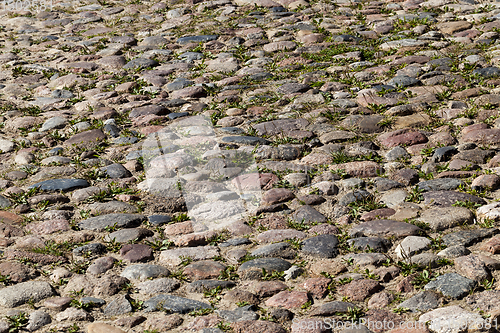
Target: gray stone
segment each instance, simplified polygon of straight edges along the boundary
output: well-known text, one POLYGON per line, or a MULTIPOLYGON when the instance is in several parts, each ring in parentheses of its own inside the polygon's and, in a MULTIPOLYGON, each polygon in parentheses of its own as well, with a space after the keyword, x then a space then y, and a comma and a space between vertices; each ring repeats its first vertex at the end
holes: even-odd
POLYGON ((459 245, 466 246, 470 246, 476 243, 485 238, 490 237, 498 233, 500 231, 497 229, 478 229, 474 230, 463 230, 456 232, 447 234, 442 237, 442 241, 444 245, 449 246, 454 246, 459 245))
POLYGON ((246 306, 240 307, 232 311, 226 310, 218 310, 217 313, 219 317, 226 321, 231 322, 235 322, 247 320, 257 320, 260 316, 254 312, 256 306, 250 305, 246 306))
POLYGON ((161 294, 147 300, 143 304, 144 312, 163 311, 174 313, 178 313, 183 314, 203 309, 208 309, 212 308, 210 304, 205 303, 198 301, 176 296, 172 295, 165 294, 161 294))
POLYGON ((152 216, 148 216, 148 222, 153 225, 155 226, 159 226, 167 223, 171 221, 171 217, 167 215, 150 215, 152 216))
POLYGON ((15 143, 10 140, 2 139, 0 139, 0 153, 4 153, 13 151, 15 147, 15 143))
POLYGON ((473 74, 477 74, 485 78, 491 78, 500 76, 500 68, 494 67, 487 67, 485 68, 480 68, 476 69, 471 73, 473 74))
POLYGON ((308 255, 315 257, 322 258, 332 258, 336 256, 339 252, 337 247, 338 243, 337 237, 333 235, 325 234, 327 235, 321 235, 307 239, 308 240, 303 241, 301 250, 303 254, 308 255))
POLYGON ((334 302, 329 302, 321 305, 318 307, 314 308, 311 312, 311 316, 329 316, 334 315, 337 313, 347 313, 350 307, 352 310, 356 306, 352 303, 348 302, 336 301, 332 301, 334 302))
POLYGON ((428 224, 432 230, 436 231, 445 230, 457 226, 462 225, 466 225, 474 222, 474 214, 468 209, 464 207, 455 207, 446 207, 424 210, 421 215, 417 220, 428 224))
POLYGON ((436 149, 432 157, 432 161, 436 163, 448 161, 454 154, 458 153, 458 151, 456 147, 450 146, 446 146, 448 147, 441 147, 436 149))
POLYGON ((412 224, 390 220, 372 220, 374 221, 365 222, 357 225, 352 228, 349 233, 351 237, 375 237, 380 236, 389 237, 394 236, 399 238, 414 235, 418 235, 424 232, 423 230, 416 226, 412 224))
POLYGON ((149 294, 151 295, 163 293, 169 293, 179 288, 180 287, 180 283, 178 280, 169 278, 158 278, 160 279, 148 280, 140 283, 136 285, 138 291, 142 294, 149 294))
POLYGON ((434 292, 430 291, 423 291, 398 305, 398 308, 406 308, 413 312, 420 312, 430 310, 439 307, 440 303, 441 303, 439 297, 434 292))
POLYGON ((403 187, 404 186, 400 183, 396 181, 390 179, 384 178, 376 178, 375 181, 375 185, 377 190, 382 192, 385 191, 389 191, 389 190, 403 187))
POLYGON ((289 243, 285 242, 276 243, 267 245, 253 251, 249 254, 254 257, 277 257, 281 258, 290 259, 294 258, 296 254, 294 250, 291 247, 289 243))
POLYGON ((458 201, 464 201, 462 202, 470 201, 477 204, 481 205, 485 205, 486 201, 479 197, 466 193, 450 191, 431 191, 423 194, 424 200, 424 204, 433 206, 446 207, 452 206, 454 204, 458 201))
POLYGON ((304 223, 309 225, 317 223, 325 223, 327 220, 325 216, 312 207, 308 205, 303 205, 296 211, 290 216, 292 220, 298 223, 304 223))
POLYGON ((115 226, 121 228, 130 228, 137 227, 145 220, 145 216, 138 214, 108 214, 90 218, 85 220, 84 220, 78 224, 79 228, 87 230, 104 231, 106 227, 111 227, 115 226))
POLYGON ((452 259, 467 255, 471 253, 472 252, 465 247, 461 245, 454 245, 456 246, 451 246, 437 253, 438 256, 443 257, 450 259, 452 259))
POLYGON ((86 180, 82 179, 52 179, 44 181, 29 186, 29 189, 36 188, 38 187, 41 191, 70 191, 74 189, 83 188, 90 186, 90 185, 86 180))
POLYGON ((41 163, 43 165, 48 165, 52 163, 59 164, 67 164, 71 163, 71 159, 67 157, 59 156, 52 156, 42 160, 41 163))
POLYGON ((25 328, 30 331, 35 331, 48 324, 51 323, 51 319, 50 315, 43 311, 39 310, 40 311, 35 311, 30 314, 28 324, 25 328))
POLYGON ((408 236, 396 247, 395 251, 398 258, 403 259, 413 255, 423 250, 428 249, 430 244, 431 244, 431 240, 427 238, 423 237, 415 236, 408 236))
POLYGON ((283 259, 277 258, 260 258, 247 261, 241 265, 238 269, 238 273, 242 278, 247 279, 259 279, 262 275, 262 268, 268 273, 272 273, 274 271, 282 272, 290 268, 291 264, 283 259))
POLYGON ((348 193, 341 198, 340 199, 337 204, 340 206, 347 206, 351 203, 369 198, 371 195, 370 193, 364 190, 355 190, 355 191, 348 193))
POLYGON ((104 310, 104 315, 109 316, 116 316, 132 312, 133 310, 132 306, 129 301, 125 295, 120 295, 108 304, 108 305, 104 310))
POLYGON ((115 163, 108 166, 101 168, 101 171, 106 173, 106 175, 110 178, 114 179, 121 178, 127 178, 132 176, 132 174, 124 167, 120 164, 119 163, 115 163))
POLYGON ((416 85, 421 83, 421 81, 415 78, 405 75, 399 75, 388 81, 388 85, 405 87, 412 86, 416 85))
POLYGON ((100 298, 92 297, 82 297, 79 301, 83 304, 88 304, 92 306, 93 307, 100 307, 106 304, 106 301, 100 298))
POLYGON ((385 158, 389 161, 397 161, 402 159, 409 158, 410 156, 405 149, 405 148, 398 146, 386 153, 385 158))
POLYGON ((101 215, 105 214, 118 213, 135 213, 138 211, 137 207, 128 203, 120 201, 112 200, 114 201, 102 202, 97 202, 90 205, 88 207, 91 211, 92 214, 101 215))
POLYGON ((170 275, 170 271, 166 268, 162 266, 158 265, 144 264, 139 264, 126 267, 120 275, 121 276, 129 279, 138 280, 144 280, 149 278, 164 277, 170 275))
POLYGON ((432 253, 428 253, 427 252, 419 254, 413 256, 409 259, 412 263, 417 265, 423 268, 432 267, 430 268, 435 268, 439 266, 438 261, 440 258, 436 255, 432 253))
POLYGON ((421 182, 416 185, 420 189, 426 191, 449 191, 457 189, 459 186, 465 184, 461 180, 453 178, 438 178, 430 180, 421 182))
POLYGON ((452 298, 457 299, 461 298, 467 295, 471 289, 475 286, 476 282, 460 275, 456 273, 448 273, 438 277, 433 281, 429 282, 424 288, 426 290, 434 290, 440 292, 444 295, 452 298))
POLYGON ((369 250, 373 250, 376 252, 386 252, 390 246, 390 241, 383 238, 375 237, 360 237, 358 238, 349 239, 347 242, 350 246, 362 251, 369 250))
POLYGON ((181 44, 196 43, 204 43, 215 40, 220 36, 216 35, 200 35, 198 36, 190 36, 182 37, 178 38, 177 43, 181 44))
POLYGON ((293 83, 288 83, 284 84, 277 88, 277 92, 283 94, 287 94, 300 93, 305 92, 311 88, 309 85, 295 82, 291 82, 293 83))
POLYGON ((144 69, 150 67, 158 66, 160 64, 155 60, 143 58, 135 58, 130 61, 122 68, 127 69, 138 69, 136 68, 144 69))
POLYGON ((0 196, 0 208, 4 209, 10 206, 11 204, 10 200, 1 195, 0 196))
POLYGON ((53 117, 44 122, 44 123, 40 129, 39 132, 44 132, 49 131, 55 129, 60 129, 65 127, 67 123, 68 122, 66 118, 62 117, 53 117))
POLYGON ((49 283, 40 281, 28 281, 4 288, 0 294, 0 305, 6 307, 13 308, 22 305, 31 300, 32 300, 36 303, 55 294, 54 291, 49 283))
POLYGON ((249 136, 227 136, 229 137, 224 137, 222 138, 222 142, 229 143, 233 143, 247 145, 269 145, 271 142, 265 139, 257 137, 249 136))
POLYGON ((74 255, 81 256, 89 254, 96 255, 102 254, 106 252, 106 247, 104 244, 98 243, 94 243, 92 244, 88 244, 75 248, 72 252, 74 255))
POLYGON ((387 257, 384 255, 380 253, 350 253, 339 257, 339 259, 344 260, 352 260, 355 266, 356 265, 362 266, 375 265, 379 265, 386 261, 387 257))
POLYGON ((169 83, 165 86, 166 90, 169 92, 182 89, 192 85, 194 84, 194 81, 188 80, 184 78, 176 78, 173 82, 169 83))
POLYGON ((124 243, 135 240, 140 240, 145 237, 153 235, 153 232, 147 229, 141 228, 133 228, 131 229, 124 229, 113 232, 108 235, 104 238, 105 241, 109 241, 113 240, 119 243, 124 243))

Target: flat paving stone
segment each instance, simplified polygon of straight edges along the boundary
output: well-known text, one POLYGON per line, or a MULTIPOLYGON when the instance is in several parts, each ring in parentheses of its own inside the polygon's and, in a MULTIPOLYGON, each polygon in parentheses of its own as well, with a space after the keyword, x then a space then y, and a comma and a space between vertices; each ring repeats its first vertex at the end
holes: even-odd
POLYGON ((167 311, 173 313, 185 314, 194 311, 211 308, 210 304, 186 298, 165 294, 160 294, 147 300, 143 304, 145 312, 162 311, 167 311))
POLYGON ((349 233, 351 237, 376 237, 380 236, 385 237, 389 237, 394 236, 398 238, 415 235, 419 235, 423 232, 420 228, 414 225, 408 223, 395 221, 391 220, 372 220, 374 221, 365 222, 355 226, 351 229, 349 233))
POLYGON ((86 219, 79 223, 79 227, 82 229, 87 230, 104 231, 106 227, 112 227, 131 228, 139 226, 145 219, 144 215, 136 214, 108 214, 86 219))
POLYGON ((90 185, 86 180, 82 179, 51 179, 34 184, 29 187, 30 189, 34 188, 38 188, 42 191, 70 191, 75 189, 84 188, 90 186, 90 185))
POLYGON ((476 285, 476 282, 460 275, 456 273, 447 273, 438 277, 424 286, 424 290, 434 290, 439 292, 446 296, 456 299, 461 298, 468 294, 471 289, 476 285))

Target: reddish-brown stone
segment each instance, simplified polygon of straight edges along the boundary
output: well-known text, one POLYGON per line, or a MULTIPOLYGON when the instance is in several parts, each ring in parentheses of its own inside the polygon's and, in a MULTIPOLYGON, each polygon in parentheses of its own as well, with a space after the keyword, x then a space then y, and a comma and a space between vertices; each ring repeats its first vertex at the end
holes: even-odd
POLYGON ((346 296, 352 301, 363 301, 369 296, 382 289, 383 287, 377 281, 365 279, 356 280, 349 283, 341 286, 337 288, 337 292, 341 295, 346 296))

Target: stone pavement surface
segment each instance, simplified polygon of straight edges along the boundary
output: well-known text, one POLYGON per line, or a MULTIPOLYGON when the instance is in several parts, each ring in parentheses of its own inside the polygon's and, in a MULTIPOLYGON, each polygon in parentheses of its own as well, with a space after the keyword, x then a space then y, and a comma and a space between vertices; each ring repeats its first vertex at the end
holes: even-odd
POLYGON ((464 332, 460 320, 467 319, 469 331, 481 331, 500 316, 500 175, 500 4, 473 0, 287 0, 49 1, 41 0, 31 7, 21 1, 0 7, 0 284, 0 332, 118 333, 123 332, 252 332, 256 333, 307 332, 464 332), (353 330, 327 323, 362 319, 366 325, 353 330))

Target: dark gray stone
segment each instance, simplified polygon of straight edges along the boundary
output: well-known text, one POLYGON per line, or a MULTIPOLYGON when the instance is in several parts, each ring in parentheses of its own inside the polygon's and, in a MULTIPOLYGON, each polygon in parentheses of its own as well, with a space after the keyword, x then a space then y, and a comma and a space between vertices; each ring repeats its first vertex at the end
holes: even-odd
POLYGON ((337 204, 340 206, 348 206, 349 204, 354 202, 363 200, 371 197, 370 193, 364 190, 356 190, 345 195, 339 200, 337 204))
POLYGON ((400 75, 395 77, 389 81, 388 82, 389 85, 396 86, 404 87, 413 86, 421 83, 421 81, 415 78, 405 75, 400 75))
POLYGON ((184 52, 178 56, 178 58, 183 59, 184 59, 189 62, 191 62, 195 60, 202 60, 204 56, 203 55, 202 53, 196 52, 184 52))
POLYGON ((308 205, 303 205, 290 216, 292 220, 298 223, 304 223, 309 225, 317 223, 323 223, 327 222, 327 220, 325 216, 312 207, 308 205))
POLYGON ((104 171, 108 177, 114 179, 131 177, 132 175, 129 170, 128 170, 120 164, 119 163, 115 163, 108 166, 104 167, 100 169, 103 173, 104 171))
POLYGON ((332 258, 336 256, 339 252, 337 247, 338 243, 338 238, 333 235, 328 234, 324 235, 320 235, 303 241, 301 250, 303 254, 309 255, 320 258, 332 258))
POLYGON ((400 183, 396 181, 390 179, 384 178, 376 178, 375 181, 375 185, 377 190, 382 192, 383 191, 388 191, 392 189, 399 188, 403 187, 404 186, 400 183))
POLYGON ((282 272, 290 268, 291 264, 283 259, 277 258, 260 258, 248 261, 242 264, 238 269, 238 273, 242 278, 251 279, 259 279, 262 275, 262 269, 265 269, 268 274, 274 271, 282 272))
POLYGON ((145 219, 144 215, 136 214, 108 214, 90 218, 82 221, 78 225, 80 229, 89 230, 100 231, 104 231, 106 227, 112 227, 116 225, 116 227, 125 228, 131 228, 138 227, 145 219))
POLYGON ((188 80, 184 78, 177 78, 172 82, 167 84, 166 86, 166 90, 169 92, 179 90, 190 86, 194 84, 194 81, 188 80))
POLYGON ((155 60, 144 58, 135 58, 130 61, 125 65, 122 67, 125 69, 138 69, 136 68, 144 69, 150 67, 154 67, 159 65, 159 63, 155 60))
POLYGON ((495 150, 490 150, 475 149, 471 150, 467 150, 459 152, 454 158, 462 160, 468 161, 479 164, 484 164, 487 160, 495 155, 495 150))
POLYGON ((447 246, 454 246, 459 245, 466 246, 470 246, 484 239, 492 236, 498 233, 500 231, 497 229, 478 229, 474 230, 463 230, 456 232, 448 234, 442 237, 442 242, 447 246))
POLYGON ((289 243, 285 242, 276 243, 267 245, 253 251, 250 255, 254 257, 276 257, 290 259, 294 258, 296 254, 294 250, 291 247, 289 243))
POLYGON ((288 83, 284 84, 277 88, 277 92, 281 94, 287 94, 300 93, 305 92, 311 88, 309 85, 295 82, 293 83, 288 83))
POLYGON ((461 245, 454 245, 456 246, 451 246, 437 253, 438 256, 443 257, 450 259, 453 259, 458 257, 465 256, 471 253, 471 251, 467 249, 467 248, 461 245))
POLYGON ((153 225, 158 226, 165 224, 171 221, 171 217, 167 215, 152 215, 148 217, 148 222, 153 225))
POLYGON ((249 238, 232 238, 234 239, 230 239, 225 242, 221 243, 218 244, 219 247, 223 247, 236 246, 250 244, 253 242, 248 239, 249 238))
POLYGON ((56 98, 69 99, 74 98, 75 96, 71 91, 64 89, 57 89, 52 92, 52 97, 56 98))
POLYGON ((190 36, 182 37, 178 38, 177 43, 181 44, 196 43, 204 43, 215 40, 220 36, 216 35, 200 35, 198 36, 190 36))
POLYGON ((440 304, 440 300, 438 296, 434 292, 430 291, 423 291, 400 304, 397 308, 406 308, 410 309, 410 311, 414 312, 425 311, 437 308, 440 304))
POLYGON ((222 142, 227 143, 233 143, 247 145, 255 145, 259 144, 260 145, 267 145, 271 143, 271 142, 265 139, 257 137, 249 136, 227 136, 229 137, 224 137, 222 138, 222 142))
POLYGON ((393 236, 399 238, 414 235, 419 235, 423 233, 423 230, 416 226, 412 224, 390 220, 374 220, 372 221, 366 222, 356 225, 351 229, 349 233, 351 237, 364 237, 362 236, 371 237, 378 237, 380 236, 391 237, 393 236))
POLYGON ((471 289, 475 286, 476 282, 460 275, 456 273, 447 273, 436 278, 436 280, 430 282, 423 288, 426 290, 434 290, 440 292, 444 295, 452 298, 457 299, 461 298, 467 295, 471 289))
POLYGON ((406 158, 409 158, 410 156, 404 147, 398 146, 386 153, 385 158, 389 161, 395 161, 406 158))
MULTIPOLYGON (((149 115, 159 115, 157 116, 169 114, 168 113, 168 109, 161 105, 147 105, 139 107, 133 109, 129 114, 129 118, 135 118, 140 116, 149 115)), ((172 150, 171 148, 167 150, 172 150)), ((166 153, 168 152, 163 152, 166 153)))
POLYGON ((140 240, 148 236, 153 236, 153 232, 147 229, 143 228, 131 228, 129 229, 124 229, 113 232, 108 235, 104 238, 105 241, 109 241, 113 240, 119 243, 126 243, 135 240, 140 240))
POLYGON ((52 179, 44 181, 32 185, 28 188, 30 189, 38 187, 42 191, 69 191, 80 188, 84 188, 90 186, 90 185, 86 180, 82 179, 52 179))
POLYGON ((98 243, 95 243, 91 244, 87 244, 76 248, 71 252, 75 255, 82 256, 87 254, 90 253, 94 255, 102 254, 106 252, 106 247, 104 244, 98 243))
POLYGON ((500 68, 494 67, 485 67, 487 68, 482 68, 476 69, 471 73, 476 74, 485 78, 491 78, 500 76, 500 68))
POLYGON ((212 308, 210 304, 205 303, 198 301, 176 296, 172 295, 165 294, 161 294, 147 300, 143 304, 144 312, 162 311, 166 311, 170 313, 178 313, 183 314, 203 309, 208 309, 212 308))
POLYGON ((486 201, 479 197, 466 193, 450 191, 431 191, 423 194, 424 200, 425 205, 439 206, 444 207, 451 206, 458 201, 464 201, 462 202, 470 201, 477 204, 481 205, 485 205, 486 201))
POLYGON ((441 147, 436 149, 432 157, 432 161, 436 163, 441 162, 448 161, 454 155, 458 152, 457 148, 452 146, 449 146, 445 147, 441 147))
POLYGON ((105 124, 103 128, 104 133, 105 133, 114 138, 116 138, 120 136, 120 133, 121 131, 119 127, 113 124, 105 124))
POLYGON ((93 307, 100 307, 106 304, 106 301, 102 299, 94 297, 84 297, 79 301, 83 304, 89 304, 93 307))
POLYGON ((457 189, 459 186, 465 184, 461 180, 453 178, 438 178, 436 179, 432 179, 427 181, 421 182, 417 184, 418 188, 425 191, 451 191, 457 189))
POLYGON ((352 303, 339 301, 335 301, 333 302, 329 302, 322 305, 312 310, 311 315, 312 316, 329 316, 334 315, 337 313, 347 313, 349 308, 353 308, 356 306, 352 303))
POLYGON ((0 196, 0 208, 3 209, 4 209, 10 206, 11 204, 10 200, 1 195, 0 196))
POLYGON ((347 241, 349 245, 359 250, 365 251, 370 249, 376 252, 387 252, 390 247, 390 243, 387 239, 376 237, 360 237, 358 238, 354 238, 347 241))
POLYGON ((219 317, 226 321, 230 322, 234 322, 248 320, 256 320, 260 317, 256 312, 255 314, 256 307, 252 305, 248 305, 246 306, 240 307, 232 311, 226 310, 218 310, 217 313, 219 317))

